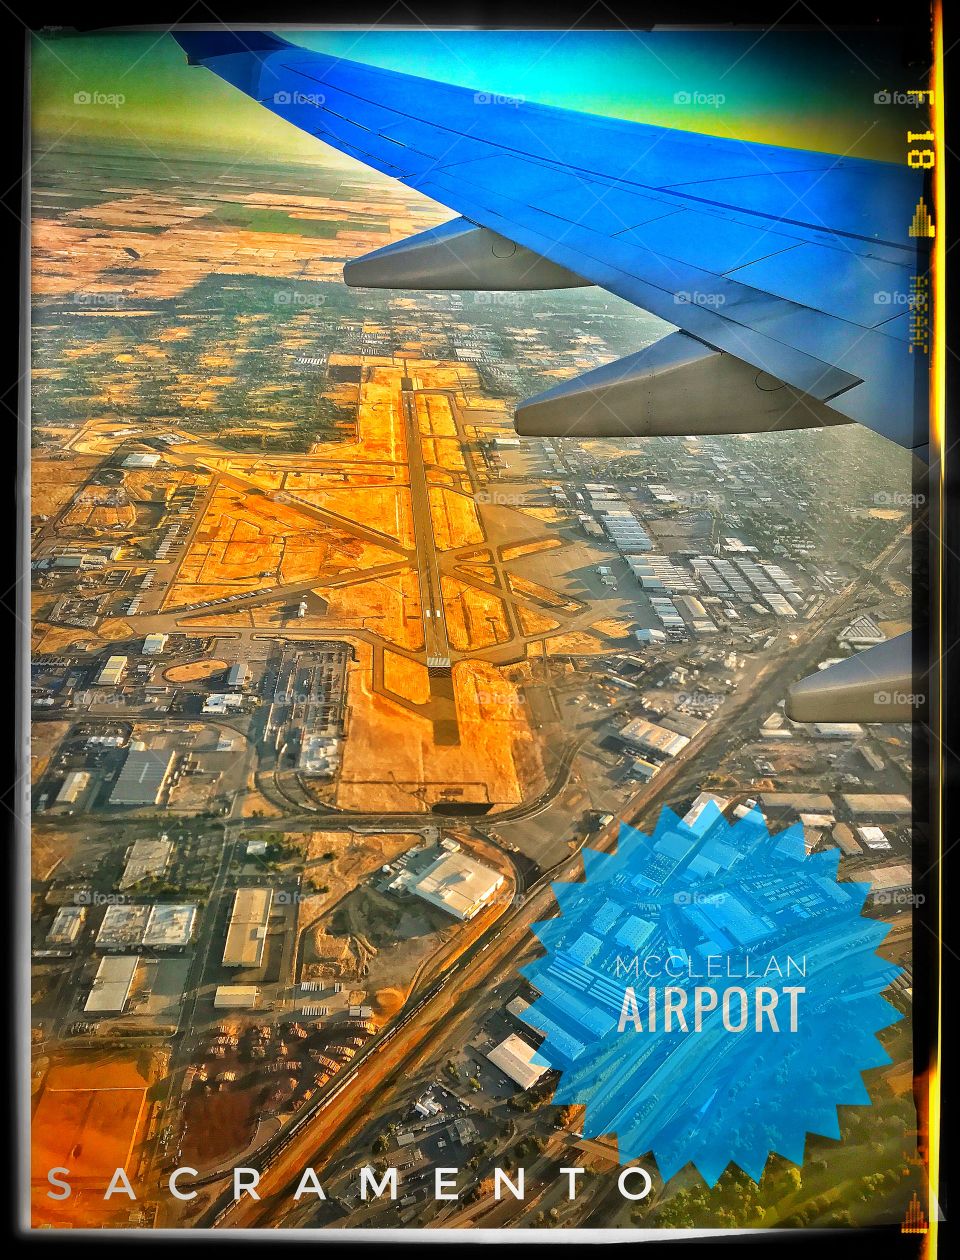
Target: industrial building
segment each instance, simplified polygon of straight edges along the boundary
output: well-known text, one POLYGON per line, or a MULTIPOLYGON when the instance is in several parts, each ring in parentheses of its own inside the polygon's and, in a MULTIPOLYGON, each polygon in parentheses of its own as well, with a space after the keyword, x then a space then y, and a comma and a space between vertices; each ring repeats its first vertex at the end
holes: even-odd
POLYGON ((412 887, 413 891, 424 900, 439 907, 461 921, 470 921, 504 883, 504 875, 475 861, 463 853, 445 852, 432 863, 412 887))
POLYGON ((507 1013, 517 1019, 522 1019, 526 1012, 530 1009, 531 1003, 521 996, 518 995, 509 1002, 506 1007, 507 1013))
POLYGON ((111 805, 146 806, 157 804, 166 785, 175 760, 176 753, 171 749, 152 749, 130 748, 122 769, 110 796, 111 805))
POLYGON ((872 851, 892 851, 892 845, 881 828, 874 825, 860 826, 856 828, 857 834, 863 846, 872 851))
POLYGON ((156 467, 160 461, 160 454, 151 452, 135 452, 128 455, 123 462, 123 467, 131 469, 151 469, 156 467))
POLYGON ((88 786, 90 781, 90 773, 85 771, 72 771, 67 774, 55 799, 55 804, 75 804, 88 786))
POLYGON ((113 686, 119 684, 127 668, 128 658, 124 655, 111 655, 102 667, 95 680, 96 685, 113 686))
POLYGON ((149 918, 151 909, 150 905, 119 903, 108 905, 95 941, 97 948, 105 950, 131 949, 140 946, 149 918))
POLYGON ((249 680, 251 675, 250 667, 246 663, 240 662, 233 665, 228 672, 227 677, 227 685, 232 688, 241 688, 245 686, 249 680))
POLYGON ((176 949, 186 947, 191 941, 198 908, 195 904, 158 904, 153 906, 142 939, 144 945, 159 949, 176 949))
POLYGON ((537 1052, 535 1047, 516 1034, 512 1034, 485 1055, 488 1060, 511 1080, 524 1089, 529 1089, 539 1081, 549 1069, 545 1066, 534 1064, 532 1061, 537 1052))
POLYGON ((683 817, 681 821, 695 831, 701 832, 708 825, 710 818, 716 818, 712 810, 706 818, 701 819, 708 806, 714 805, 721 815, 730 804, 730 799, 708 791, 703 791, 695 798, 690 807, 683 817))
POLYGON ((856 617, 838 636, 838 642, 856 649, 863 649, 885 641, 886 636, 873 619, 865 613, 856 617))
POLYGON ((73 945, 77 940, 85 922, 86 910, 84 906, 64 906, 59 908, 46 938, 48 945, 73 945))
POLYGON ((834 739, 839 738, 855 738, 864 734, 864 728, 857 723, 845 722, 820 722, 811 724, 814 732, 818 738, 834 739))
POLYGON ((214 1008, 218 1010, 252 1009, 259 1006, 260 990, 257 986, 249 985, 222 985, 217 987, 214 998, 214 1008))
POLYGON ((832 832, 833 838, 836 844, 846 856, 858 856, 862 854, 862 848, 855 838, 853 831, 849 824, 840 822, 835 825, 832 832))
POLYGON ((148 878, 158 877, 163 874, 168 865, 172 850, 172 843, 163 835, 158 839, 142 839, 135 841, 127 853, 124 871, 119 882, 119 889, 125 890, 148 878))
POLYGON ((620 731, 620 739, 631 747, 663 757, 674 757, 690 742, 688 737, 643 718, 638 717, 628 722, 620 731))
POLYGON ((197 904, 159 904, 155 905, 119 903, 108 906, 96 938, 97 947, 104 950, 122 949, 131 950, 144 946, 161 949, 182 948, 190 943, 197 914, 197 904))
POLYGON ((252 888, 243 888, 236 891, 226 936, 222 964, 227 967, 259 967, 262 963, 273 897, 272 889, 252 888))
POLYGON ((912 871, 908 864, 896 864, 874 868, 864 871, 858 871, 857 878, 869 882, 871 886, 870 896, 876 901, 881 903, 908 895, 912 888, 912 871))
POLYGON ((640 559, 630 557, 627 562, 632 573, 644 590, 666 591, 670 593, 695 592, 697 588, 694 578, 662 555, 647 555, 640 559))
POLYGON ((763 793, 760 799, 762 812, 776 814, 787 813, 798 815, 805 813, 834 814, 834 805, 830 796, 822 793, 801 793, 772 791, 763 793))
POLYGON ((84 1007, 86 1013, 121 1013, 129 996, 137 971, 139 960, 136 956, 114 956, 102 958, 84 1007))
POLYGON ((611 510, 601 516, 600 524, 604 532, 610 540, 625 555, 646 553, 652 550, 653 544, 646 530, 630 511, 611 510))
POLYGON ((243 697, 235 693, 212 693, 205 699, 202 712, 206 714, 224 715, 230 711, 239 709, 243 703, 243 697))
POLYGON ((840 796, 843 804, 854 819, 869 817, 874 821, 891 821, 911 815, 911 801, 903 794, 854 793, 840 796))
POLYGON ((146 636, 144 640, 142 651, 143 655, 158 655, 162 653, 168 640, 168 635, 164 633, 151 633, 146 636))

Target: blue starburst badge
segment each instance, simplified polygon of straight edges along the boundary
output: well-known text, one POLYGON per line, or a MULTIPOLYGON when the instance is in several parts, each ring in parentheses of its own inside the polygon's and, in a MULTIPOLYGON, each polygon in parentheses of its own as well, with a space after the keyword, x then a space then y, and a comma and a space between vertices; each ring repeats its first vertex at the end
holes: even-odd
POLYGON ((730 826, 712 801, 689 826, 665 808, 652 835, 622 825, 616 855, 584 849, 585 881, 553 884, 561 915, 533 926, 547 953, 522 970, 539 994, 523 1018, 545 1036, 537 1061, 561 1072, 555 1104, 585 1104, 584 1136, 616 1135, 622 1163, 652 1154, 665 1181, 691 1162, 711 1187, 732 1162, 758 1182, 771 1152, 801 1165, 808 1132, 840 1138, 837 1104, 870 1104, 861 1072, 890 1061, 875 1034, 902 1017, 881 994, 900 971, 875 953, 889 927, 861 915, 869 884, 838 880, 838 850, 807 855, 801 823, 773 835, 757 809, 730 826))

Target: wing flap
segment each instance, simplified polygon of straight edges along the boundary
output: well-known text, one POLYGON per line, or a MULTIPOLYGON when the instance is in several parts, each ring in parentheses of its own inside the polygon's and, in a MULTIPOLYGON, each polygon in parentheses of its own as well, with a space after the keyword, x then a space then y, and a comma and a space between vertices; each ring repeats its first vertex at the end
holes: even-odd
POLYGON ((890 303, 909 292, 910 273, 908 268, 874 258, 866 259, 843 249, 803 243, 788 253, 740 264, 730 278, 808 308, 832 315, 863 328, 875 327, 889 319, 890 303))

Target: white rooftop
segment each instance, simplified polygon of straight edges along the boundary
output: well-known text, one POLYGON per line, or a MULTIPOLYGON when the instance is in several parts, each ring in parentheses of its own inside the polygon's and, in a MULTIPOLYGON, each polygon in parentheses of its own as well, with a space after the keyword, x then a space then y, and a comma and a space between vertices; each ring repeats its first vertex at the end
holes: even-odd
POLYGON ((487 1054, 488 1060, 524 1089, 532 1087, 549 1069, 545 1066, 538 1065, 531 1062, 537 1050, 517 1034, 512 1034, 487 1054))
POLYGON ((139 962, 138 956, 111 956, 102 958, 83 1010, 93 1013, 121 1012, 129 995, 139 962))
POLYGON ((505 881, 502 874, 475 861, 465 854, 444 852, 427 869, 413 887, 417 895, 462 920, 469 920, 505 881))

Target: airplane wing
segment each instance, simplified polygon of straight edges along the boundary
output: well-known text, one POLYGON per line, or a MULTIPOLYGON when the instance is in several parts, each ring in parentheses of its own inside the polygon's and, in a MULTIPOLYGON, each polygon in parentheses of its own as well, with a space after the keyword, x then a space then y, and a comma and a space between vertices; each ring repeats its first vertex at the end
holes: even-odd
POLYGON ((346 264, 345 282, 373 287, 523 289, 595 284, 674 325, 678 331, 625 358, 558 385, 518 406, 515 425, 521 434, 584 436, 733 433, 859 422, 925 458, 928 441, 927 363, 911 351, 910 326, 917 276, 926 274, 929 237, 907 235, 912 222, 923 232, 922 173, 899 165, 740 141, 569 111, 418 78, 307 50, 265 32, 175 33, 191 64, 202 65, 309 135, 451 208, 460 218, 346 264))

